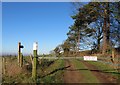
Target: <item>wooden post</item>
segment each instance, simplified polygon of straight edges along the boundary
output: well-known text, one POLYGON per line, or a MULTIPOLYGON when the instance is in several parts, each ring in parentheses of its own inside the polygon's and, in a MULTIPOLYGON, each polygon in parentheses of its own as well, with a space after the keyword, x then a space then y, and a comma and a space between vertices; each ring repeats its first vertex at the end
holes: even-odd
POLYGON ((33 65, 33 58, 31 54, 30 53, 30 57, 32 65, 33 65))
POLYGON ((20 63, 20 58, 21 52, 20 45, 21 47, 21 42, 18 42, 18 66, 20 63))
POLYGON ((5 57, 2 58, 3 66, 3 74, 6 74, 6 61, 5 57))
POLYGON ((113 65, 114 69, 117 69, 119 67, 114 65, 116 64, 115 60, 115 49, 113 47, 112 52, 112 59, 111 59, 114 66, 113 65))
POLYGON ((112 52, 112 59, 114 63, 115 54, 115 51, 113 47, 112 52))
POLYGON ((36 81, 37 77, 37 56, 38 44, 36 41, 34 44, 33 42, 33 58, 32 71, 32 75, 33 79, 35 79, 36 81))
POLYGON ((24 66, 23 65, 23 55, 24 54, 20 53, 20 67, 24 66))
POLYGON ((18 64, 21 68, 23 64, 23 56, 21 50, 21 49, 25 47, 21 45, 21 42, 19 42, 18 45, 18 64))

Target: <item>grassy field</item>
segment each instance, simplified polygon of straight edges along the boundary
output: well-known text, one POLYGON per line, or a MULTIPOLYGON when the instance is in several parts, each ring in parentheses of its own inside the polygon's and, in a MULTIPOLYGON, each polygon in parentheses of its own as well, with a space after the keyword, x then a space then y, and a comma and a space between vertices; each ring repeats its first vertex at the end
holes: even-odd
MULTIPOLYGON (((46 68, 42 71, 40 73, 43 75, 41 79, 40 77, 40 83, 63 83, 63 79, 62 81, 63 77, 64 76, 62 76, 64 71, 63 70, 62 68, 64 68, 64 61, 62 60, 55 60, 53 64, 46 68)), ((40 68, 40 70, 41 70, 41 69, 40 68)))
POLYGON ((78 70, 79 70, 83 77, 83 78, 82 82, 85 83, 99 83, 98 79, 88 70, 87 71, 88 68, 81 62, 77 60, 73 60, 73 62, 78 70))
MULTIPOLYGON (((9 83, 13 84, 18 83, 65 83, 64 80, 64 74, 67 69, 65 67, 65 60, 63 59, 58 59, 54 60, 50 59, 39 59, 39 62, 37 68, 37 81, 33 80, 32 75, 32 66, 31 61, 29 57, 30 56, 24 57, 24 64, 22 68, 19 67, 17 63, 17 57, 6 57, 5 68, 5 73, 3 73, 2 83, 9 83)), ((97 68, 96 71, 98 71, 97 75, 101 75, 101 73, 104 73, 105 75, 109 75, 113 77, 111 78, 118 79, 118 75, 120 75, 120 71, 119 73, 117 69, 115 69, 108 65, 100 62, 95 62, 87 61, 88 67, 84 62, 82 58, 82 60, 78 59, 70 59, 71 65, 72 63, 74 67, 75 66, 72 70, 76 71, 74 73, 78 70, 81 77, 80 82, 83 83, 98 83, 99 85, 100 81, 99 78, 94 73, 94 71, 91 71, 89 65, 90 64, 92 66, 97 68)), ((71 75, 74 79, 74 75, 70 74, 67 75, 71 75)), ((3 69, 4 71, 4 68, 3 69)))
POLYGON ((115 77, 116 78, 118 78, 118 75, 120 75, 120 73, 117 68, 113 68, 108 64, 107 64, 100 62, 87 62, 95 66, 101 71, 107 74, 109 74, 115 77))
MULTIPOLYGON (((15 57, 6 57, 6 63, 5 70, 5 74, 3 74, 2 82, 5 83, 35 83, 36 81, 33 80, 31 74, 32 76, 32 67, 31 62, 29 58, 30 57, 24 57, 24 65, 21 69, 17 64, 17 58, 15 57), (27 66, 25 65, 28 64, 27 66)), ((63 81, 62 75, 64 71, 63 72, 64 65, 64 61, 62 60, 49 60, 43 59, 45 60, 40 60, 40 61, 37 67, 37 79, 37 83, 62 83, 63 81)))

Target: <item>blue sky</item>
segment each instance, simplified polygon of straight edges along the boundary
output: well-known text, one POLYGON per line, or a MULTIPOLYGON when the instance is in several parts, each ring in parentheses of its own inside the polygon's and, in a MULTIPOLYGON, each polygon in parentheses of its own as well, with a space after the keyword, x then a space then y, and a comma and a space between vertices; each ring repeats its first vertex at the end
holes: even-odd
POLYGON ((40 54, 45 53, 49 53, 49 51, 53 50, 56 46, 62 43, 67 37, 66 33, 69 31, 68 27, 73 24, 73 21, 70 16, 72 15, 71 4, 66 2, 61 3, 53 2, 47 2, 45 3, 41 2, 37 3, 33 2, 13 3, 4 3, 6 2, 2 3, 2 52, 5 53, 17 53, 17 45, 20 40, 23 45, 24 45, 23 53, 26 54, 32 53, 33 46, 33 42, 37 41, 39 45, 39 52, 40 54))

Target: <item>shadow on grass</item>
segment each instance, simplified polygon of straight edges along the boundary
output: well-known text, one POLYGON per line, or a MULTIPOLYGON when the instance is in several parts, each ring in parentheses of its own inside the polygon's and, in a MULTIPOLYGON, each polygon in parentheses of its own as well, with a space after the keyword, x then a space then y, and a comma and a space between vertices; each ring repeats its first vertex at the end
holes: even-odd
POLYGON ((119 74, 120 74, 120 72, 109 72, 111 71, 115 71, 120 69, 106 69, 104 70, 91 70, 89 71, 94 71, 99 72, 106 73, 119 74))
POLYGON ((120 72, 107 72, 110 71, 115 71, 120 69, 108 69, 102 70, 90 69, 65 69, 69 71, 73 71, 84 70, 93 71, 97 72, 106 73, 119 74, 120 74, 120 72))
POLYGON ((65 67, 59 68, 54 70, 54 71, 51 72, 46 75, 45 75, 40 78, 43 78, 52 74, 61 70, 65 70, 71 66, 67 66, 65 67))

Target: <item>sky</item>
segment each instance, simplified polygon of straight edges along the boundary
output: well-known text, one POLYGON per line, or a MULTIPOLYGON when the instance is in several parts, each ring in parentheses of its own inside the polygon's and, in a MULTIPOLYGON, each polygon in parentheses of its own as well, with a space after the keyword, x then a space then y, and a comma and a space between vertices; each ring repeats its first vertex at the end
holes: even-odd
POLYGON ((0 1, 0 57, 2 54, 2 3, 0 1))
POLYGON ((24 47, 22 51, 24 55, 25 54, 32 54, 33 50, 33 44, 34 42, 38 42, 38 52, 39 54, 48 53, 56 47, 57 45, 62 44, 63 41, 67 39, 67 35, 66 34, 69 30, 69 26, 73 24, 73 20, 70 16, 72 15, 71 3, 67 2, 27 2, 3 2, 2 5, 2 53, 5 54, 17 54, 18 48, 18 42, 21 42, 24 47))

